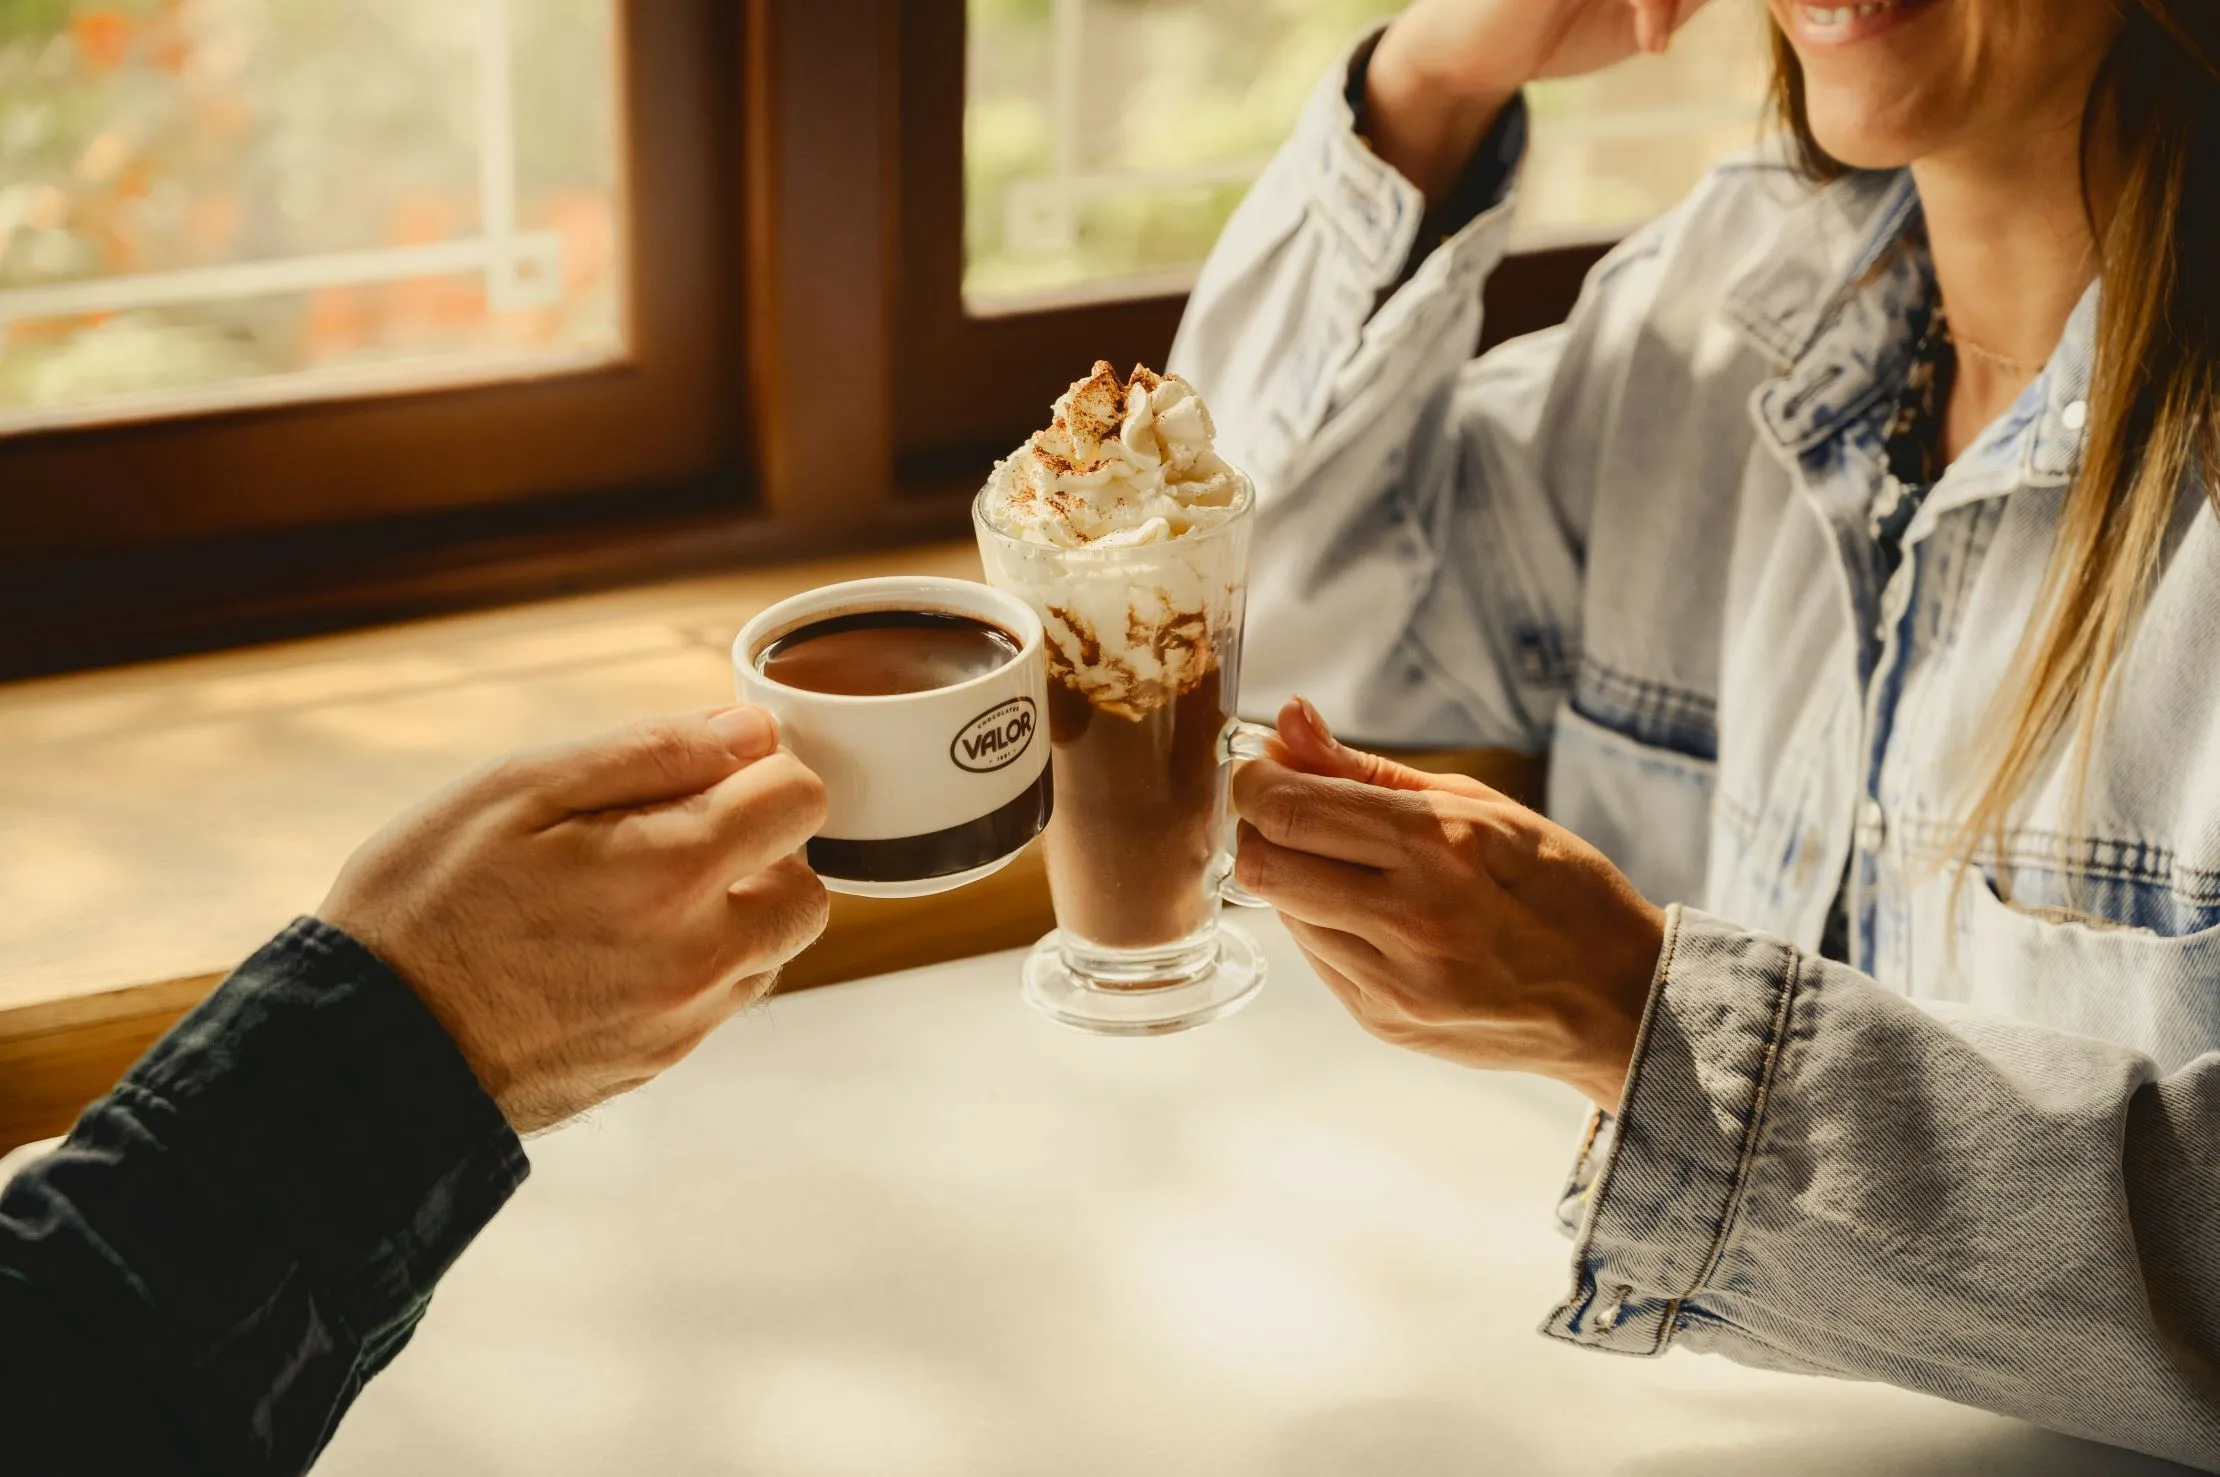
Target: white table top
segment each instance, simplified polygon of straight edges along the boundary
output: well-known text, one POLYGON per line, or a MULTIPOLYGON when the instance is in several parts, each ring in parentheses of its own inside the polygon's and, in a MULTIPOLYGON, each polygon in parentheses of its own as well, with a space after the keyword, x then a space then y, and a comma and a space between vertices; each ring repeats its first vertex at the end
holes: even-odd
POLYGON ((1000 955, 782 998, 728 1027, 662 1082, 532 1146, 534 1177, 453 1270, 410 1348, 367 1390, 317 1469, 321 1477, 400 1473, 970 1477, 1113 1474, 1297 1477, 1636 1473, 1648 1477, 1840 1474, 2158 1473, 2180 1469, 1884 1387, 1767 1374, 1694 1353, 1637 1361, 1558 1346, 1534 1331, 1568 1280, 1569 1252, 1550 1215, 1583 1109, 1554 1085, 1457 1069, 1376 1044, 1342 1016, 1279 929, 1252 916, 1274 975, 1244 1013, 1175 1038, 1091 1039, 1038 1020, 1017 999, 1017 955, 1000 955))

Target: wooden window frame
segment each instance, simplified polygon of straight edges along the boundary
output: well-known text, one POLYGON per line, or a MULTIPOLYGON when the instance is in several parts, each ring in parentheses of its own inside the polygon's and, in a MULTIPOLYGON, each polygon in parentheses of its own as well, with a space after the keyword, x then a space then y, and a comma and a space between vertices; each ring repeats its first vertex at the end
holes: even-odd
POLYGON ((705 63, 718 22, 715 0, 637 0, 620 8, 616 70, 630 290, 624 311, 630 345, 622 362, 580 371, 525 377, 34 432, 0 439, 0 485, 10 489, 0 545, 5 554, 67 555, 120 543, 153 544, 475 506, 602 486, 669 480, 697 474, 725 453, 735 395, 722 374, 720 285, 715 271, 718 135, 700 124, 713 107, 715 76, 705 63))
MULTIPOLYGON (((626 0, 622 8, 633 355, 621 367, 542 379, 0 438, 0 677, 158 655, 652 577, 959 535, 986 467, 1039 423, 1051 398, 1094 357, 1161 364, 1185 301, 1174 295, 973 319, 963 308, 963 0, 626 0)), ((1601 246, 1514 256, 1487 284, 1488 342, 1561 319, 1601 246)))

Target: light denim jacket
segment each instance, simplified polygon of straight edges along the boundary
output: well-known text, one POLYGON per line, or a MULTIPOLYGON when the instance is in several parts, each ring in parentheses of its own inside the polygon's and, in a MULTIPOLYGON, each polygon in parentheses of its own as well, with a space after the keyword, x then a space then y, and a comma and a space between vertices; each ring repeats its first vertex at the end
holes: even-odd
POLYGON ((2096 289, 2041 376, 1941 479, 1908 531, 1903 566, 1884 588, 1865 527, 1914 302, 1929 286, 1909 176, 1865 174, 1817 189, 1763 153, 1727 164, 1597 267, 1568 323, 1475 357, 1482 283, 1503 252, 1512 202, 1484 212, 1404 275, 1424 205, 1357 137, 1337 73, 1237 215, 1204 272, 1172 359, 1213 405, 1223 446, 1262 489, 1243 704, 1261 713, 1299 688, 1356 740, 1547 750, 1551 815, 1597 844, 1670 914, 1670 932, 1618 1122, 1599 1121, 1576 1166, 1574 1287, 1544 1331, 1592 1348, 1648 1356, 1677 1343, 1768 1366, 1886 1380, 2116 1444, 2220 1467, 2220 521, 2185 487, 2173 547, 2124 670, 2077 823, 2059 765, 2015 820, 2004 859, 1963 885, 1935 865, 1964 802, 1969 748, 2023 633, 2084 432, 2096 289), (1851 966, 1822 961, 1816 946, 1848 868, 1851 966))

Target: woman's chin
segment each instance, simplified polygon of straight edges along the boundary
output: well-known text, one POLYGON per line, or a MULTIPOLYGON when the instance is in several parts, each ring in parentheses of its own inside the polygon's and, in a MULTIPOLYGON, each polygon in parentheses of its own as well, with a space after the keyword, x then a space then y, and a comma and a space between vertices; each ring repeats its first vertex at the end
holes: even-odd
POLYGON ((1907 167, 1918 156, 1913 151, 1860 137, 1839 141, 1819 135, 1821 146, 1829 157, 1854 170, 1893 170, 1907 167))
POLYGON ((1918 132, 1875 116, 1873 111, 1862 107, 1831 109, 1816 97, 1810 103, 1808 115, 1813 136, 1827 155, 1857 170, 1885 170, 1905 167, 1927 152, 1918 132))

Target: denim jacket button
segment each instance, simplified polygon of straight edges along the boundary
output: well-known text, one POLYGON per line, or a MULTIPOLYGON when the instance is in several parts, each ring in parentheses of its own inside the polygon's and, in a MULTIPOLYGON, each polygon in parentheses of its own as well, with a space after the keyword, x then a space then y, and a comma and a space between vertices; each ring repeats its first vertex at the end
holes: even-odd
POLYGON ((1859 821, 1862 838, 1866 845, 1877 849, 1885 841, 1887 829, 1886 815, 1878 800, 1868 798, 1860 806, 1859 821))
POLYGON ((1626 1312, 1627 1303, 1632 1291, 1631 1287, 1622 1286, 1617 1289, 1610 1302, 1596 1314, 1592 1325, 1598 1332, 1607 1333, 1614 1329, 1626 1312))

